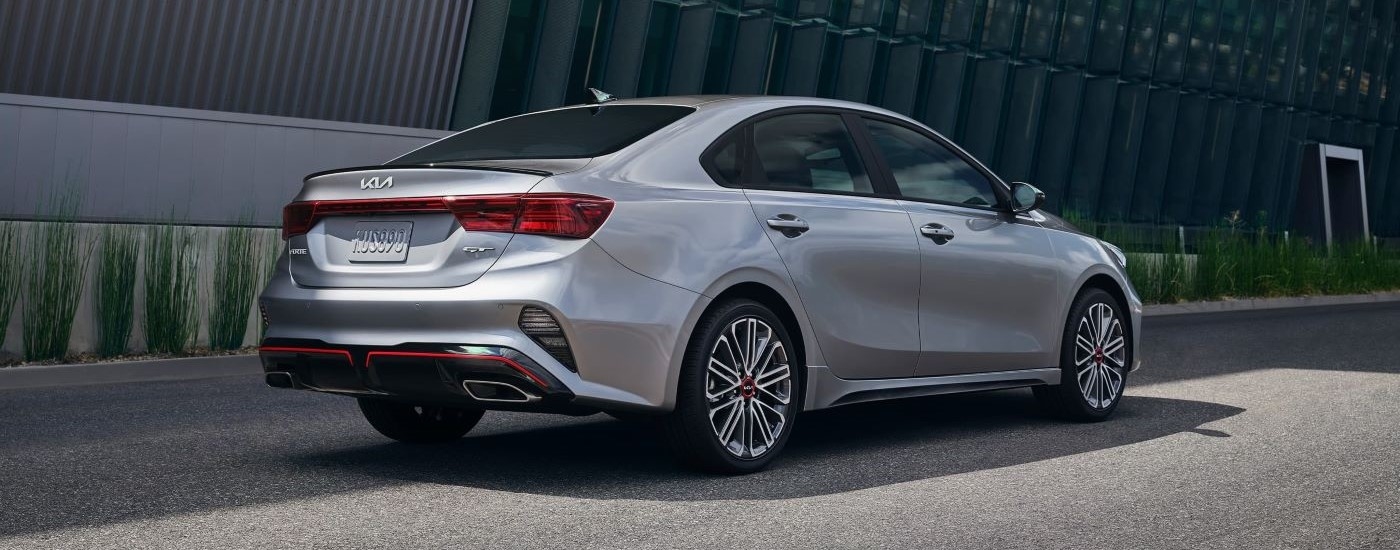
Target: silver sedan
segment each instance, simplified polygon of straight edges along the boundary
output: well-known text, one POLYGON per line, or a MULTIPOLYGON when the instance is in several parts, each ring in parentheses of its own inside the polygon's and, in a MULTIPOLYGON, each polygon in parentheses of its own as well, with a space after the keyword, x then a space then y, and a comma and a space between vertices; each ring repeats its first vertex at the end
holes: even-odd
POLYGON ((607 101, 516 116, 473 127, 381 165, 311 174, 284 213, 285 251, 260 301, 267 334, 260 351, 269 385, 355 396, 368 421, 387 437, 409 442, 437 442, 463 437, 489 409, 611 415, 656 423, 683 463, 711 471, 739 473, 762 469, 783 450, 801 411, 913 396, 1030 386, 1050 411, 1074 420, 1102 420, 1117 408, 1136 357, 1142 306, 1125 273, 1123 252, 1040 210, 1045 195, 1026 183, 1007 184, 957 146, 918 122, 869 105, 811 98, 702 96, 607 101))

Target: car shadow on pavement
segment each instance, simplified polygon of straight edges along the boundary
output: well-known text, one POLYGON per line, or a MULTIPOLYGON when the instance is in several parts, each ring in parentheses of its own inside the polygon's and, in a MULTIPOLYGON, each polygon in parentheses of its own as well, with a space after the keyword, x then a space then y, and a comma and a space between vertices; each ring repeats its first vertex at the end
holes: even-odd
POLYGON ((1038 410, 1028 390, 1015 390, 977 394, 933 397, 844 407, 802 415, 785 453, 769 470, 748 476, 728 477, 693 473, 676 464, 650 426, 598 416, 596 422, 466 437, 460 442, 435 446, 416 446, 390 443, 290 457, 299 466, 344 469, 356 474, 402 481, 466 486, 513 492, 600 499, 686 500, 738 499, 769 500, 832 494, 910 481, 1010 466, 1117 447, 1186 432, 1197 438, 1199 426, 1241 413, 1245 409, 1213 403, 1160 398, 1127 396, 1112 420, 1100 423, 1071 423, 1045 417, 1038 410))

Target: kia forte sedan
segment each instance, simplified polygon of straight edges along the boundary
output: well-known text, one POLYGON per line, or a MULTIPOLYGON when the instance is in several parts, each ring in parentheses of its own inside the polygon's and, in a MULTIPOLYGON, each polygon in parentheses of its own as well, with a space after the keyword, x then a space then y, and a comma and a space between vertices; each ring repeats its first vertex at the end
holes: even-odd
POLYGON ((1054 413, 1078 421, 1103 420, 1119 406, 1139 341, 1141 304, 1127 278, 1124 253, 1039 209, 1045 196, 1028 183, 1007 184, 956 145, 912 119, 867 105, 811 98, 670 97, 611 101, 521 115, 484 124, 424 146, 384 165, 313 173, 284 213, 285 251, 260 301, 267 333, 260 350, 268 385, 354 396, 370 425, 389 438, 412 443, 446 442, 463 436, 490 410, 612 415, 654 421, 681 461, 703 470, 731 473, 759 471, 781 453, 803 411, 913 396, 1027 387, 1054 413))

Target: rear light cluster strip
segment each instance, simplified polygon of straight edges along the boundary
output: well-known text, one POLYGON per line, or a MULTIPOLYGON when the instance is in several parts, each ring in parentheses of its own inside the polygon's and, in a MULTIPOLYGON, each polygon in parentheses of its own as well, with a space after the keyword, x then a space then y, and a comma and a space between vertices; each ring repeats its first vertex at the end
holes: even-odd
POLYGON ((565 193, 489 195, 304 201, 291 203, 283 211, 283 240, 307 233, 323 217, 334 216, 444 212, 450 212, 467 231, 519 233, 574 238, 588 238, 599 228, 611 212, 615 202, 608 199, 589 195, 565 193))
MULTIPOLYGON (((519 363, 508 358, 494 355, 464 354, 437 352, 380 351, 370 351, 366 356, 365 368, 369 368, 376 356, 427 358, 451 360, 480 360, 501 363, 517 371, 542 388, 549 388, 548 382, 519 363)), ((350 351, 338 349, 273 346, 259 347, 259 353, 282 353, 336 355, 343 356, 345 360, 353 365, 350 351)))

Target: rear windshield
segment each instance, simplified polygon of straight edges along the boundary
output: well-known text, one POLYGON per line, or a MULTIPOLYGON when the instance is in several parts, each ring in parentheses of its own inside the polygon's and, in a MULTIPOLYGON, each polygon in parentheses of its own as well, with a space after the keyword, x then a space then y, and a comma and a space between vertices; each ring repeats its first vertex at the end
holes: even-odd
POLYGON ((605 155, 621 149, 695 111, 692 107, 665 105, 604 105, 600 106, 570 108, 524 115, 493 122, 443 139, 394 160, 392 164, 424 164, 481 160, 585 158, 605 155))

